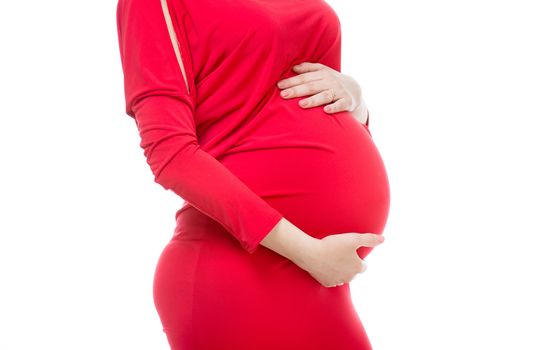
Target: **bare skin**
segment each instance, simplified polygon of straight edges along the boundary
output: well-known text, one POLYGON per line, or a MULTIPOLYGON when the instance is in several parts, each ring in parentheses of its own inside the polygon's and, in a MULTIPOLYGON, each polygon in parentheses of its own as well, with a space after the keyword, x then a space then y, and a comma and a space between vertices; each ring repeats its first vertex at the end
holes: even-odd
POLYGON ((297 75, 277 81, 277 85, 281 90, 281 96, 286 99, 298 97, 309 96, 298 101, 299 106, 303 108, 309 108, 324 105, 324 111, 330 114, 342 111, 350 111, 361 123, 365 124, 367 118, 368 112, 361 88, 354 78, 348 75, 337 71, 327 66, 320 63, 304 62, 293 67, 294 72, 298 73, 297 75))
POLYGON ((381 235, 370 233, 345 233, 329 235, 321 239, 310 236, 283 217, 260 243, 262 245, 289 259, 301 268, 306 271, 321 284, 326 287, 335 287, 351 281, 359 274, 366 270, 366 263, 358 255, 356 251, 360 246, 374 247, 382 243, 385 238, 381 235))
MULTIPOLYGON (((287 258, 306 271, 321 284, 326 287, 340 286, 351 281, 357 274, 366 271, 366 264, 357 254, 356 250, 361 246, 373 247, 382 243, 384 237, 371 233, 345 233, 330 235, 320 239, 311 236, 301 230, 283 217, 259 244, 264 246, 287 258)), ((306 62, 293 69, 302 74, 282 80, 280 86, 290 91, 289 97, 294 96, 315 95, 306 99, 299 101, 301 107, 307 108, 332 102, 324 108, 327 113, 334 113, 341 110, 351 111, 360 121, 365 121, 366 105, 363 100, 360 87, 350 76, 342 74, 321 64, 306 62), (306 101, 306 105, 301 105, 301 101, 306 101)), ((167 6, 166 0, 160 0, 172 43, 188 92, 190 89, 181 57, 179 44, 173 28, 167 6)))

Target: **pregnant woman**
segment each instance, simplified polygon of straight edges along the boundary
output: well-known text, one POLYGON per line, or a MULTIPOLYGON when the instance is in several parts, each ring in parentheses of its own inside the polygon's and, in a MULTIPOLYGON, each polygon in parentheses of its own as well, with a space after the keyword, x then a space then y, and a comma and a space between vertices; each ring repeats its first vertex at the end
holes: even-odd
POLYGON ((175 214, 177 225, 156 266, 153 289, 155 305, 171 348, 175 350, 328 350, 368 350, 371 344, 351 301, 349 281, 365 268, 363 260, 381 240, 389 210, 389 185, 382 159, 372 139, 368 125, 360 122, 351 109, 328 113, 324 108, 339 101, 336 86, 319 72, 340 72, 341 48, 340 22, 332 8, 324 0, 119 0, 117 10, 118 35, 124 78, 126 113, 135 120, 141 139, 140 145, 157 183, 181 197, 186 202, 175 214), (319 88, 324 92, 306 99, 320 104, 304 108, 298 103, 305 87, 319 88), (294 67, 300 63, 309 70, 297 75, 294 67), (283 98, 281 91, 295 93, 283 98))

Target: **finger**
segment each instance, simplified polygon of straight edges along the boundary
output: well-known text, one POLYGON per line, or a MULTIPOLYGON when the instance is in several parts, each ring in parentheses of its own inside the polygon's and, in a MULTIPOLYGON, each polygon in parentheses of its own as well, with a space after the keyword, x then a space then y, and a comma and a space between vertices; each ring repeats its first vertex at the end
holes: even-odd
POLYGON ((346 111, 350 108, 351 104, 348 99, 344 98, 339 98, 341 99, 337 99, 334 103, 328 104, 324 107, 324 111, 330 114, 335 113, 342 111, 346 111))
POLYGON ((324 77, 317 71, 313 71, 311 72, 307 72, 287 78, 281 80, 277 82, 277 87, 284 89, 292 87, 306 83, 311 81, 320 80, 324 77))
POLYGON ((367 233, 358 233, 357 236, 357 247, 363 246, 372 247, 376 246, 380 244, 384 241, 384 237, 383 236, 379 234, 367 233))
POLYGON ((303 62, 299 64, 294 66, 293 65, 293 70, 297 72, 307 72, 320 70, 329 67, 318 62, 303 62))
MULTIPOLYGON (((306 96, 311 96, 322 92, 327 90, 329 86, 329 82, 325 80, 320 79, 314 80, 306 82, 305 83, 288 88, 281 91, 281 96, 285 98, 290 98, 306 96)), ((336 94, 338 92, 334 89, 336 94)))
POLYGON ((303 99, 298 102, 300 107, 307 108, 309 108, 323 105, 329 102, 331 102, 332 98, 332 93, 328 90, 324 90, 308 98, 303 99))

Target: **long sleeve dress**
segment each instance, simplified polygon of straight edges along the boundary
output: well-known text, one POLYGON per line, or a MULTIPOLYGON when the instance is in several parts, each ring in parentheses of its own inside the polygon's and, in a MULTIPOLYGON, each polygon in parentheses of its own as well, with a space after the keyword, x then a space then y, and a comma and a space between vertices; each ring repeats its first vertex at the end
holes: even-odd
MULTIPOLYGON (((316 239, 343 232, 383 232, 388 216, 390 199, 388 179, 380 153, 374 143, 368 124, 362 124, 349 112, 325 113, 321 106, 303 109, 297 103, 299 98, 283 99, 276 84, 278 80, 295 75, 291 67, 304 61, 319 62, 340 72, 341 46, 340 22, 334 10, 324 0, 117 0, 117 25, 121 62, 124 75, 125 113, 135 120, 140 136, 140 145, 157 184, 183 198, 184 204, 175 214, 177 225, 156 266, 153 290, 155 305, 172 349, 260 349, 345 349, 364 350, 372 347, 351 301, 349 284, 327 289, 289 260, 259 244, 283 216, 316 239)), ((361 246, 356 252, 364 259, 373 248, 361 246)))

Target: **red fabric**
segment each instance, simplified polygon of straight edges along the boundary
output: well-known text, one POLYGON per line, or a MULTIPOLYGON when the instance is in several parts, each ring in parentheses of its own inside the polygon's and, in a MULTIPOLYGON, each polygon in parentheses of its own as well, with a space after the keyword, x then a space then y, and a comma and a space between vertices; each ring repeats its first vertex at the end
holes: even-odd
MULTIPOLYGON (((332 8, 323 0, 290 1, 286 0, 167 0, 190 88, 186 85, 169 36, 160 0, 119 0, 117 8, 118 37, 124 77, 126 113, 135 120, 141 137, 140 145, 158 184, 177 193, 186 203, 176 214, 177 225, 172 238, 161 254, 155 273, 154 288, 155 304, 172 349, 310 349, 370 349, 370 343, 351 301, 348 284, 333 288, 323 287, 304 270, 259 243, 281 218, 285 217, 306 233, 318 238, 343 232, 383 232, 388 216, 390 198, 388 179, 382 159, 373 141, 368 125, 361 124, 350 112, 325 113, 322 106, 302 109, 297 103, 301 98, 283 99, 276 84, 278 80, 295 75, 291 67, 305 61, 321 63, 340 71, 341 47, 340 21, 332 8)), ((364 259, 373 248, 361 247, 356 252, 364 259)))
MULTIPOLYGON (((118 30, 125 84, 126 113, 135 119, 141 136, 141 146, 158 184, 173 191, 205 214, 220 222, 227 230, 237 238, 247 251, 253 252, 258 244, 283 216, 257 195, 199 144, 194 116, 196 105, 197 91, 194 87, 192 67, 186 45, 182 45, 184 60, 190 82, 193 88, 188 92, 171 43, 160 2, 156 0, 145 0, 123 1, 118 2, 118 30)), ((170 1, 170 9, 179 4, 170 1)), ((219 94, 226 94, 225 89, 219 89, 219 94)), ((180 37, 185 40, 182 31, 180 37)))

